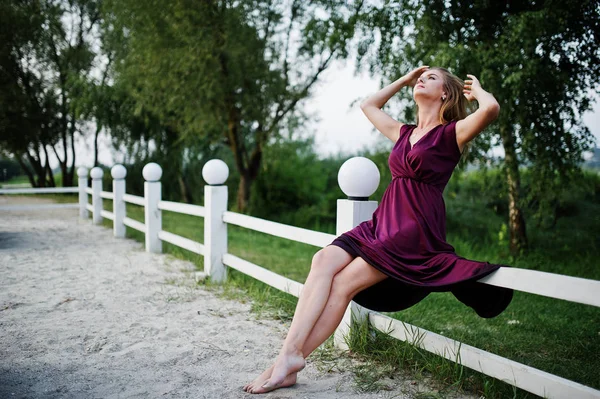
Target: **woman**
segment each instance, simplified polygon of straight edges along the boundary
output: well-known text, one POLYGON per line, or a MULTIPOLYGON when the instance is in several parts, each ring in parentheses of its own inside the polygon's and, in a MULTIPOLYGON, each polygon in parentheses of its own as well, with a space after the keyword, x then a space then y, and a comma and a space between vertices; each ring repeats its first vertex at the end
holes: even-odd
POLYGON ((315 254, 286 339, 274 364, 243 389, 248 393, 262 393, 295 384, 297 374, 305 365, 305 358, 332 334, 340 322, 347 306, 352 299, 369 309, 383 311, 397 311, 412 306, 434 291, 451 291, 462 302, 471 307, 482 317, 493 317, 501 313, 512 300, 512 290, 475 282, 501 266, 467 260, 456 255, 453 247, 446 242, 445 227, 445 208, 442 193, 466 145, 498 116, 499 106, 493 95, 483 90, 477 78, 472 75, 464 82, 444 69, 420 66, 361 103, 361 109, 377 129, 395 143, 389 159, 393 178, 372 218, 334 240, 331 244, 315 254), (418 107, 417 125, 406 125, 395 120, 380 109, 392 96, 405 86, 413 87, 413 97, 418 107), (476 99, 479 105, 476 111, 466 117, 466 103, 476 99))

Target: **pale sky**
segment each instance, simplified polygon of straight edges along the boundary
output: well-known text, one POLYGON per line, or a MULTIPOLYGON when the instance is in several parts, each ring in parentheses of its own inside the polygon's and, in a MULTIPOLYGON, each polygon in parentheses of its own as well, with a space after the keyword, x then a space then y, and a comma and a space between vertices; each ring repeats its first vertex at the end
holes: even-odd
MULTIPOLYGON (((391 142, 373 129, 371 124, 362 113, 359 107, 359 102, 350 107, 351 103, 356 99, 363 99, 380 89, 379 79, 374 79, 367 74, 355 76, 353 64, 349 63, 344 67, 337 67, 327 71, 323 82, 309 103, 308 109, 320 111, 321 120, 316 127, 316 139, 317 151, 323 155, 334 153, 341 149, 345 152, 352 152, 374 145, 377 141, 389 143, 391 148, 391 142)), ((598 101, 594 104, 593 111, 584 114, 583 120, 596 139, 596 146, 600 146, 600 104, 598 101)))
MULTIPOLYGON (((355 76, 353 63, 349 62, 345 64, 336 63, 322 75, 321 81, 314 91, 313 97, 306 101, 306 108, 310 113, 318 115, 319 121, 312 124, 309 129, 314 129, 316 151, 323 156, 339 152, 352 153, 382 143, 388 143, 391 150, 391 142, 380 134, 373 130, 372 126, 360 110, 359 101, 352 105, 353 101, 365 98, 379 89, 379 81, 365 73, 355 76)), ((589 112, 584 115, 584 121, 596 138, 596 146, 600 145, 600 104, 596 101, 593 112, 589 112)), ((93 156, 92 137, 85 142, 77 146, 78 158, 77 165, 89 167, 93 164, 93 156)), ((105 164, 123 161, 117 156, 111 156, 108 138, 104 137, 101 146, 100 161, 105 164)))

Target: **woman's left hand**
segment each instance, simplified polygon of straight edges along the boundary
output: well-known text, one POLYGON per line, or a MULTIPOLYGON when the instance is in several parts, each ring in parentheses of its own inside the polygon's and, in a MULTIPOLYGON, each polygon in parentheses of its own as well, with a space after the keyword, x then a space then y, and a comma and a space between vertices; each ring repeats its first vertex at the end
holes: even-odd
POLYGON ((468 74, 467 75, 470 79, 465 80, 465 82, 463 92, 464 95, 469 102, 474 100, 476 97, 473 92, 475 91, 475 92, 479 89, 481 89, 481 85, 479 81, 474 75, 468 74))
POLYGON ((477 100, 478 104, 478 108, 464 119, 458 121, 455 127, 458 147, 461 152, 465 145, 474 138, 499 116, 500 107, 497 101, 492 94, 487 92, 482 88, 478 79, 473 75, 466 75, 470 78, 465 81, 463 92, 465 97, 468 101, 477 100))

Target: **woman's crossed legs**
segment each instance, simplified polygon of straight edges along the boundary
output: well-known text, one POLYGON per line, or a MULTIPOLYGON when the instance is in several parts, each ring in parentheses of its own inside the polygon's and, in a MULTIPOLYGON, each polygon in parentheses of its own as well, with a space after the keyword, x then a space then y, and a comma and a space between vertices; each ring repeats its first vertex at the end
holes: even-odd
POLYGON ((351 299, 359 292, 385 279, 387 276, 368 264, 360 257, 353 259, 344 249, 331 245, 317 252, 313 258, 310 271, 299 299, 290 329, 275 363, 252 382, 244 387, 245 392, 256 393, 264 393, 279 388, 295 384, 297 372, 304 368, 305 358, 328 338, 339 324, 351 299))

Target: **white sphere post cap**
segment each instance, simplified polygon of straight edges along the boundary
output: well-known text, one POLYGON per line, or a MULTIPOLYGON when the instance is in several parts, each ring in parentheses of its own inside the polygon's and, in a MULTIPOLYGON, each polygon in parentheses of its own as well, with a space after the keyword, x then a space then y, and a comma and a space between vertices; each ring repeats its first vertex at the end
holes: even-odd
POLYGON ((121 180, 126 178, 127 172, 126 168, 123 165, 119 164, 115 164, 111 169, 111 174, 114 180, 121 180))
POLYGON ((100 179, 102 178, 104 173, 102 169, 99 167, 95 167, 91 169, 90 175, 92 179, 100 179))
POLYGON ((145 165, 142 172, 144 179, 151 182, 159 181, 162 175, 162 168, 156 163, 152 162, 145 165))
POLYGON ((229 169, 227 165, 224 161, 218 159, 214 159, 207 162, 204 166, 202 170, 202 175, 205 181, 210 185, 220 185, 224 184, 228 177, 229 173, 229 169))
POLYGON ((340 168, 338 175, 338 183, 343 192, 352 200, 361 200, 366 201, 378 188, 380 180, 380 174, 378 169, 374 162, 367 158, 363 157, 354 157, 347 160, 340 168))
POLYGON ((87 177, 88 173, 88 169, 84 167, 80 167, 77 169, 77 173, 78 177, 82 178, 87 177))

